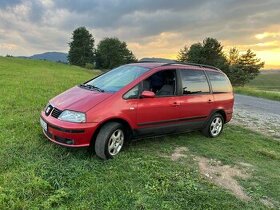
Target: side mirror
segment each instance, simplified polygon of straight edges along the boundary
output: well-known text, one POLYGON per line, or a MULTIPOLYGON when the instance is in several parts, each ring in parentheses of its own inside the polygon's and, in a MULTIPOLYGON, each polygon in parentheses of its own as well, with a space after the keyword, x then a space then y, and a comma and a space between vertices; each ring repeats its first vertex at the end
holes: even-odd
POLYGON ((151 91, 143 91, 141 95, 142 98, 154 98, 155 97, 155 93, 151 91))

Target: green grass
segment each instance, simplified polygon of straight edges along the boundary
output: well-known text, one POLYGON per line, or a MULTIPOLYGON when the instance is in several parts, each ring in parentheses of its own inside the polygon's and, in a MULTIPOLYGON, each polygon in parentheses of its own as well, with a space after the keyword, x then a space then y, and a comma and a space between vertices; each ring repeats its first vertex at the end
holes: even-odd
POLYGON ((262 73, 244 87, 238 87, 234 88, 235 92, 247 95, 255 96, 273 100, 280 101, 280 71, 270 71, 262 73))
POLYGON ((223 134, 215 139, 209 139, 204 137, 198 132, 144 140, 133 143, 127 148, 115 159, 107 161, 101 161, 84 149, 69 149, 61 147, 50 142, 43 136, 39 123, 39 113, 51 97, 94 76, 94 71, 88 71, 81 68, 41 61, 37 61, 0 57, 0 129, 0 209, 47 209, 56 208, 65 209, 69 208, 74 209, 263 209, 267 208, 258 199, 267 197, 273 200, 275 206, 279 209, 280 195, 280 164, 279 160, 280 144, 268 138, 236 126, 226 126, 223 134), (245 202, 238 199, 227 191, 209 182, 199 174, 197 163, 193 160, 191 155, 203 156, 220 160, 225 164, 235 165, 239 162, 245 162, 253 165, 252 178, 245 180, 239 180, 245 190, 252 198, 252 202, 245 202), (188 157, 176 162, 168 158, 177 146, 183 146, 190 149, 188 157))

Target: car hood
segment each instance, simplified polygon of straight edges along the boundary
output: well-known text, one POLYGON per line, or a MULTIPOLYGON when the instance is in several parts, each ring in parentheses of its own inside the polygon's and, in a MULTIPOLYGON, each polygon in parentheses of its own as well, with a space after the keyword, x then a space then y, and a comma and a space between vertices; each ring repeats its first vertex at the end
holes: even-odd
POLYGON ((108 98, 113 94, 111 93, 107 93, 84 89, 77 86, 76 86, 62 93, 51 100, 50 103, 55 107, 56 107, 61 110, 65 110, 65 109, 83 112, 85 112, 92 108, 103 101, 108 98))

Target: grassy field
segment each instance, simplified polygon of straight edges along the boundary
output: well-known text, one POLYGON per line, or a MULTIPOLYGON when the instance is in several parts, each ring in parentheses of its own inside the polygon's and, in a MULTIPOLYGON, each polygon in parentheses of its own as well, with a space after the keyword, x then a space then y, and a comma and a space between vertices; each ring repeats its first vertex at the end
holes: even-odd
POLYGON ((274 100, 280 101, 280 70, 276 70, 278 71, 264 71, 247 85, 244 87, 237 87, 235 88, 235 92, 248 95, 260 97, 269 99, 274 100))
POLYGON ((53 208, 68 209, 264 209, 268 208, 259 200, 268 199, 276 208, 280 208, 280 143, 256 133, 231 125, 226 126, 223 134, 214 140, 203 137, 199 132, 150 139, 134 142, 119 155, 115 160, 101 161, 84 149, 69 149, 61 147, 50 142, 43 136, 39 123, 39 113, 51 97, 94 76, 94 72, 75 67, 42 61, 35 61, 0 57, 0 129, 0 209, 49 209, 53 208), (223 164, 234 166, 241 162, 251 165, 249 169, 250 178, 245 179, 237 179, 252 200, 247 202, 239 199, 223 188, 216 186, 200 174, 196 157, 204 157, 219 160, 223 164), (184 157, 176 161, 169 158, 177 147, 185 147, 189 150, 184 157))

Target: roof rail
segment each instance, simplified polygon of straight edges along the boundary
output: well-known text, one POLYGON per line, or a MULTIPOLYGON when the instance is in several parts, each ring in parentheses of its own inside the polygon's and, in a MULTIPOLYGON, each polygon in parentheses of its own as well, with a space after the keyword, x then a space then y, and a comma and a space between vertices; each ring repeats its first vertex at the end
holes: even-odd
POLYGON ((174 62, 170 63, 166 63, 161 66, 176 65, 181 65, 179 64, 183 65, 187 65, 196 66, 203 68, 203 67, 205 68, 209 68, 214 70, 221 71, 221 70, 213 66, 202 64, 193 63, 177 62, 174 62))
POLYGON ((176 61, 172 62, 165 62, 156 60, 152 60, 153 59, 149 60, 142 60, 141 62, 141 60, 136 63, 164 63, 160 66, 176 65, 188 65, 195 66, 203 68, 207 68, 212 69, 217 71, 221 71, 220 69, 210 65, 200 64, 194 63, 180 62, 176 61))

